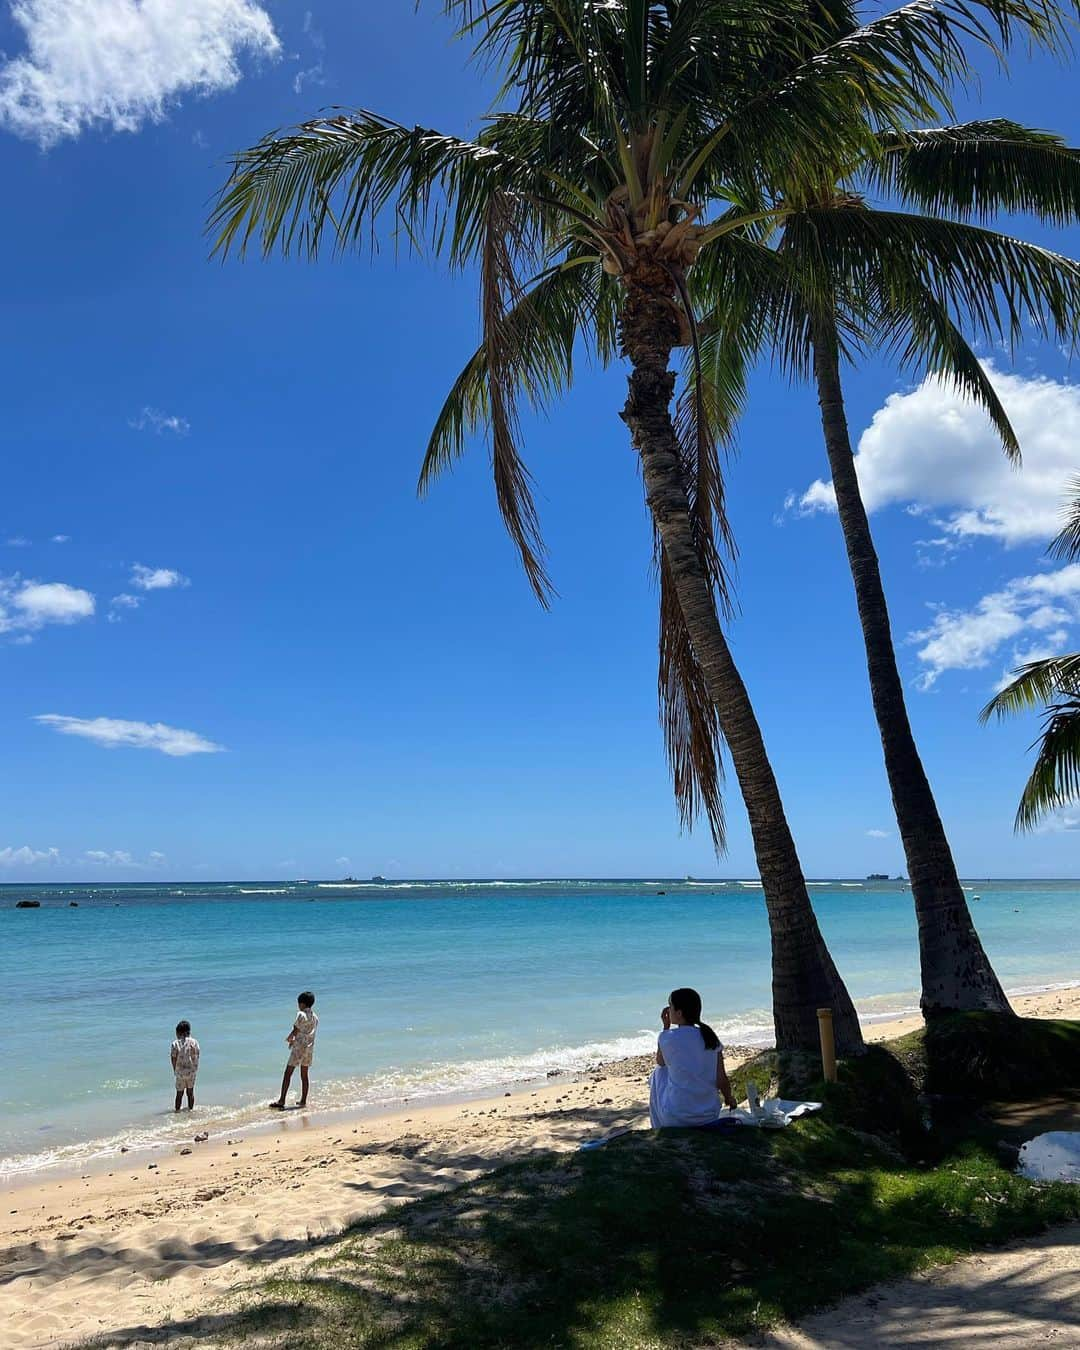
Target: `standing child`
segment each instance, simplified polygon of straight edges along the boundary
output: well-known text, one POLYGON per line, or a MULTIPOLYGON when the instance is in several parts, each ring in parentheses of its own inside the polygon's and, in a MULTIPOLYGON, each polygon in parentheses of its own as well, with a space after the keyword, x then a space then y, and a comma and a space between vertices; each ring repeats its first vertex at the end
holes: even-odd
POLYGON ((175 1078, 175 1096, 174 1111, 180 1112, 183 1097, 186 1092, 189 1110, 193 1109, 195 1080, 199 1064, 200 1052, 200 1045, 191 1035, 190 1023, 186 1020, 181 1020, 176 1027, 176 1039, 172 1042, 170 1054, 175 1078))
POLYGON ((286 1097, 294 1070, 299 1066, 301 1078, 301 1096, 298 1104, 302 1107, 307 1104, 309 1085, 308 1071, 312 1062, 315 1037, 319 1020, 313 1009, 316 995, 306 990, 297 996, 298 1012, 291 1031, 286 1039, 291 1051, 283 1076, 279 1099, 268 1104, 274 1109, 285 1109, 286 1097))

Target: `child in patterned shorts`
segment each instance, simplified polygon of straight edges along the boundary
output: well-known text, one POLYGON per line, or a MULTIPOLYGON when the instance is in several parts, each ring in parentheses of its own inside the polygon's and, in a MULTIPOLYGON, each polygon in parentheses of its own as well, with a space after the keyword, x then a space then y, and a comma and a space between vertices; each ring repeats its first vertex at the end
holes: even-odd
POLYGON ((299 1066, 301 1078, 301 1096, 298 1103, 300 1107, 306 1106, 309 1092, 309 1068, 312 1062, 315 1037, 319 1020, 313 1009, 315 995, 308 990, 297 995, 298 1012, 286 1042, 291 1050, 283 1076, 279 1098, 269 1104, 272 1109, 285 1110, 287 1093, 294 1070, 299 1066))
POLYGON ((170 1054, 175 1078, 175 1096, 174 1111, 180 1111, 184 1094, 186 1093, 189 1110, 193 1109, 195 1080, 199 1065, 200 1051, 199 1043, 191 1035, 190 1023, 186 1020, 181 1020, 176 1027, 176 1039, 172 1042, 170 1054))

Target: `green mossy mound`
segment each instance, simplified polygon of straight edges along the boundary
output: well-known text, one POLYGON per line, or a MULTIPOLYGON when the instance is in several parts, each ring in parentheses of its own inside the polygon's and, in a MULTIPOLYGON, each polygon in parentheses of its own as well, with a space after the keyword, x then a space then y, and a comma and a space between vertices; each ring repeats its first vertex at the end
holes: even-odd
POLYGON ((1015 1101, 1048 1094, 1080 1090, 1080 1021, 1023 1018, 993 1013, 972 1012, 933 1019, 921 1030, 889 1043, 888 1048, 902 1066, 918 1091, 934 1095, 970 1098, 977 1101, 1015 1101))
POLYGON ((864 1055, 838 1062, 838 1082, 830 1085, 823 1080, 820 1059, 815 1055, 793 1052, 764 1051, 750 1059, 730 1076, 737 1100, 746 1096, 746 1083, 754 1081, 762 1095, 778 1095, 788 1099, 822 1101, 830 1119, 851 1129, 879 1136, 913 1158, 925 1155, 927 1138, 919 1102, 919 1090, 906 1069, 888 1046, 871 1046, 864 1055))
POLYGON ((976 1119, 980 1107, 989 1102, 1023 1101, 1050 1095, 1080 1094, 1080 1022, 1026 1018, 990 1013, 965 1013, 939 1018, 902 1038, 869 1048, 864 1055, 839 1061, 837 1084, 824 1083, 819 1057, 810 1053, 762 1051, 730 1075, 737 1099, 744 1098, 749 1080, 755 1081, 761 1094, 822 1101, 834 1123, 886 1139, 910 1158, 941 1156, 962 1135, 980 1134, 976 1119), (926 1125, 927 1104, 936 1103, 934 1130, 926 1125), (948 1103, 955 1119, 940 1105, 948 1103))

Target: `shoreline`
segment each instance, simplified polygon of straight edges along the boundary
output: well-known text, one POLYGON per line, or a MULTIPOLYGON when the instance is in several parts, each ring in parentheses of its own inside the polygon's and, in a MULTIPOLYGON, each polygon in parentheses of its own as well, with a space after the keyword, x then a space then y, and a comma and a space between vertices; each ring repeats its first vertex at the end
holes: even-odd
MULTIPOLYGON (((403 1116, 453 1108, 547 1087, 555 1080, 570 1083, 603 1069, 639 1058, 632 1054, 618 1059, 598 1059, 577 1068, 556 1068, 543 1075, 513 1076, 473 1088, 463 1087, 441 1092, 421 1091, 395 1099, 365 1103, 320 1106, 317 1102, 302 1114, 294 1106, 282 1114, 267 1114, 254 1104, 206 1108, 218 1112, 218 1119, 195 1112, 166 1113, 166 1119, 178 1125, 188 1119, 191 1127, 182 1137, 127 1144, 123 1133, 96 1138, 69 1147, 93 1148, 95 1152, 0 1173, 0 1198, 38 1184, 92 1178, 116 1169, 179 1157, 181 1148, 196 1147, 195 1135, 205 1131, 210 1137, 197 1145, 200 1154, 246 1134, 253 1137, 313 1130, 338 1130, 403 1116)), ((898 1009, 880 1012, 858 1010, 867 1040, 892 1039, 922 1025, 917 1004, 898 1009)), ((1080 991, 1080 978, 1036 986, 1027 986, 1005 991, 1014 1005, 1080 991)), ((773 1044, 770 1038, 751 1035, 728 1045, 746 1056, 773 1044)))
MULTIPOLYGON (((415 1100, 375 1116, 323 1120, 300 1112, 196 1146, 182 1156, 178 1148, 137 1163, 131 1153, 113 1159, 111 1172, 28 1178, 4 1188, 0 1219, 0 1282, 4 1282, 9 1350, 49 1350, 86 1337, 102 1337, 101 1346, 146 1338, 160 1323, 207 1308, 258 1271, 288 1274, 289 1263, 309 1256, 351 1223, 390 1205, 461 1184, 519 1156, 538 1150, 575 1151, 582 1142, 628 1128, 647 1128, 649 1054, 529 1085, 519 1085, 462 1101, 420 1105, 415 1100)), ((1021 1015, 1080 1018, 1080 984, 1013 998, 1021 1015)), ((916 1014, 866 1024, 868 1041, 900 1036, 921 1024, 916 1014)), ((736 1047, 730 1047, 729 1068, 741 1061, 736 1047)))

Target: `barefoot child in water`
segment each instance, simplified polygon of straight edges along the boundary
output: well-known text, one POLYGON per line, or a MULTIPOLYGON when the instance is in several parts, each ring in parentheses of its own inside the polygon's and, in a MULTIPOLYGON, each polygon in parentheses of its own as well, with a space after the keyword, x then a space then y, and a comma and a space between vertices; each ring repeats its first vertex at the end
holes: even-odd
POLYGON ((170 1053, 175 1079, 175 1096, 174 1111, 180 1111, 184 1094, 186 1093, 189 1110, 193 1109, 195 1080, 199 1064, 200 1052, 200 1045, 191 1035, 190 1023, 186 1020, 181 1020, 176 1027, 176 1038, 172 1043, 170 1053))
POLYGON ((318 1017, 313 1010, 315 994, 305 991, 297 996, 298 1013, 287 1039, 290 1050, 288 1062, 284 1071, 279 1099, 268 1104, 274 1109, 285 1109, 286 1097, 294 1070, 299 1066, 301 1078, 301 1096, 298 1104, 302 1107, 307 1104, 309 1085, 308 1070, 312 1062, 314 1044, 318 1023, 318 1017))

